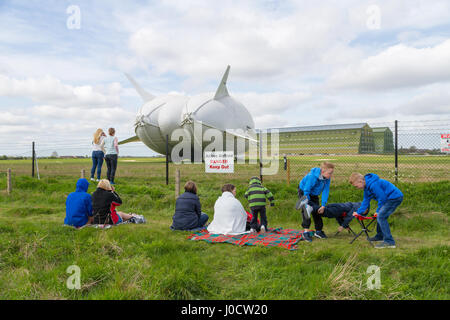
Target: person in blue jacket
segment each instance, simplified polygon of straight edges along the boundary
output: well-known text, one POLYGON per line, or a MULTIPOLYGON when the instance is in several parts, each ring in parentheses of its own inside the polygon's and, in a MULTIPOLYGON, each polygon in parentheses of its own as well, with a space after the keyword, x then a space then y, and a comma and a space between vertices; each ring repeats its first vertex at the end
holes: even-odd
POLYGON ((184 185, 185 192, 177 198, 176 203, 172 226, 170 228, 173 230, 191 230, 203 227, 207 222, 209 217, 204 213, 202 213, 199 198, 197 195, 197 188, 195 182, 189 181, 184 185))
POLYGON ((300 181, 298 191, 299 201, 302 212, 302 227, 304 228, 303 237, 306 241, 311 242, 312 240, 308 233, 311 223, 311 214, 313 218, 316 231, 315 231, 314 235, 319 238, 328 238, 323 231, 323 222, 321 216, 323 213, 329 197, 330 179, 334 171, 334 164, 327 162, 323 162, 319 168, 312 168, 310 172, 300 181), (312 205, 319 205, 319 195, 322 195, 321 201, 321 205, 318 210, 313 210, 312 205))
POLYGON ((79 179, 76 184, 76 191, 69 194, 66 200, 66 216, 64 222, 64 224, 76 227, 77 228, 81 227, 89 223, 92 223, 93 216, 92 207, 92 202, 91 195, 87 191, 89 186, 89 182, 85 179, 79 179))
MULTIPOLYGON (((360 202, 346 202, 344 203, 335 203, 327 204, 322 214, 324 218, 325 217, 330 218, 335 218, 339 225, 338 232, 342 232, 344 229, 348 229, 349 225, 353 218, 353 212, 357 211, 360 207, 362 203, 360 202)), ((314 211, 318 210, 320 206, 313 204, 312 206, 314 211)), ((367 209, 364 214, 368 213, 369 209, 367 209)))
POLYGON ((378 175, 371 173, 364 175, 354 172, 350 177, 349 182, 355 187, 364 191, 362 204, 356 212, 362 215, 369 206, 372 199, 376 200, 378 202, 378 206, 376 210, 377 216, 377 234, 373 237, 369 239, 372 241, 382 242, 374 246, 377 248, 395 248, 395 242, 392 236, 387 219, 403 201, 403 193, 394 185, 388 181, 383 179, 380 179, 378 175))

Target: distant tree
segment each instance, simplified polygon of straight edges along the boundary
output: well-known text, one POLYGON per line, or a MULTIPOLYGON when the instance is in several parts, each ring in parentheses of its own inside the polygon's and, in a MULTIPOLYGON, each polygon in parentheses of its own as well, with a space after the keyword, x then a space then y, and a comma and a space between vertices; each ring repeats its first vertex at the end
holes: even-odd
POLYGON ((52 151, 51 158, 58 158, 59 156, 57 152, 55 150, 53 153, 52 151))

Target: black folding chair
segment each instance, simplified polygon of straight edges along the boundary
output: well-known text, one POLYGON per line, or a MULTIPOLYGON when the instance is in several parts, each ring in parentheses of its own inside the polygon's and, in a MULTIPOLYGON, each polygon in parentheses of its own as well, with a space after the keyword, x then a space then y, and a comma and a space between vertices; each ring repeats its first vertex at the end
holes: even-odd
POLYGON ((375 221, 376 223, 377 215, 376 213, 372 216, 369 217, 361 215, 355 212, 353 215, 359 223, 362 229, 358 234, 356 234, 352 241, 349 243, 351 244, 364 232, 366 235, 367 239, 372 246, 374 246, 371 240, 370 239, 369 232, 371 232, 374 230, 369 230, 370 225, 372 225, 375 221))

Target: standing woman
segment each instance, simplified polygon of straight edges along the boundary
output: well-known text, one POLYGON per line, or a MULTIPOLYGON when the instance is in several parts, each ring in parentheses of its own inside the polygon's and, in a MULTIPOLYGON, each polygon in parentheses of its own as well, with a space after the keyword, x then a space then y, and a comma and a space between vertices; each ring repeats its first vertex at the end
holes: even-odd
POLYGON ((99 181, 101 176, 101 170, 103 162, 104 156, 104 140, 106 136, 102 129, 98 128, 94 134, 92 144, 93 149, 92 154, 92 163, 93 163, 91 171, 91 176, 90 180, 94 181, 94 176, 96 168, 97 168, 97 181, 99 181))
POLYGON ((118 140, 115 136, 115 128, 109 128, 108 131, 109 135, 104 140, 105 155, 105 159, 107 166, 107 178, 113 186, 114 184, 114 179, 116 170, 119 151, 118 146, 118 140))

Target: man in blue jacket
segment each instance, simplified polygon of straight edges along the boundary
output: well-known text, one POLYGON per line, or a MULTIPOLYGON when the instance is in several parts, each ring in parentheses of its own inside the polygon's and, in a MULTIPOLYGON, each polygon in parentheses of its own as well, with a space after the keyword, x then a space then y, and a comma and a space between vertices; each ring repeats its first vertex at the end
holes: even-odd
POLYGON ((76 186, 76 191, 69 194, 66 200, 66 218, 65 216, 64 224, 76 227, 78 228, 92 222, 92 218, 93 214, 92 209, 92 202, 91 195, 87 193, 89 182, 85 179, 78 179, 76 186))
POLYGON ((393 213, 403 200, 403 193, 394 185, 388 181, 379 178, 377 174, 369 173, 364 176, 359 173, 353 173, 350 177, 349 182, 355 187, 364 191, 363 200, 361 206, 356 212, 361 215, 369 207, 371 199, 375 199, 378 203, 378 206, 376 210, 377 216, 377 234, 369 240, 381 242, 374 247, 379 248, 395 248, 395 242, 391 234, 390 228, 387 219, 393 213))
POLYGON ((310 243, 312 240, 308 233, 311 223, 311 215, 312 215, 316 231, 314 234, 317 238, 323 239, 327 237, 323 231, 323 222, 321 216, 323 213, 328 200, 330 184, 330 179, 334 171, 334 164, 327 162, 323 162, 319 168, 312 168, 310 172, 300 181, 298 191, 299 201, 302 212, 302 226, 304 229, 303 238, 310 243), (321 204, 318 210, 313 210, 312 204, 319 206, 319 195, 322 195, 321 204))

